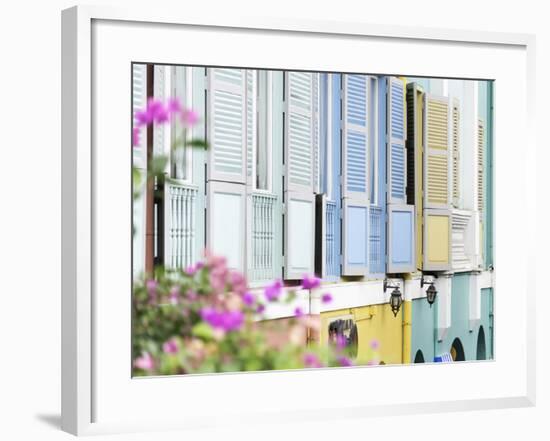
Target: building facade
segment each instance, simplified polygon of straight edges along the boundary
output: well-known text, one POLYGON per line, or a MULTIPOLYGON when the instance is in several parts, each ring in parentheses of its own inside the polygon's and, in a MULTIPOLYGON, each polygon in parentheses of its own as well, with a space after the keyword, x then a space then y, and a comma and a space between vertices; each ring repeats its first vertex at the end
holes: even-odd
MULTIPOLYGON (((245 273, 251 287, 259 290, 273 279, 283 279, 288 286, 296 286, 305 274, 316 274, 324 281, 320 290, 298 292, 297 303, 321 320, 320 342, 325 345, 333 332, 352 333, 357 344, 357 362, 366 362, 374 341, 381 361, 388 364, 430 361, 489 359, 493 357, 492 160, 493 82, 364 75, 134 64, 133 69, 133 110, 142 108, 150 96, 162 99, 175 96, 199 115, 201 121, 183 136, 207 139, 208 149, 172 150, 172 144, 181 131, 177 123, 150 128, 134 151, 134 165, 144 169, 157 153, 169 156, 165 172, 167 179, 149 188, 134 202, 133 270, 136 277, 157 265, 185 268, 200 259, 204 248, 226 257, 230 267, 245 273), (400 292, 402 304, 393 312, 388 303, 394 290, 400 292), (334 300, 329 304, 321 303, 320 294, 329 290, 334 300), (438 292, 432 305, 427 301, 430 286, 438 292)), ((294 304, 286 310, 266 311, 270 319, 282 319, 293 315, 294 304)))

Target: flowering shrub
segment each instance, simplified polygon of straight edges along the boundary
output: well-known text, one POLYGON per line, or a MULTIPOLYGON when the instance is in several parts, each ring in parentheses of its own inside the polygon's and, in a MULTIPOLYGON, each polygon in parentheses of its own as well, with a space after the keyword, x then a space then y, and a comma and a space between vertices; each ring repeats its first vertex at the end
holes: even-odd
MULTIPOLYGON (((297 309, 294 317, 288 321, 282 322, 275 320, 261 322, 267 304, 291 302, 295 297, 294 290, 284 290, 282 282, 278 280, 267 286, 259 296, 249 291, 244 276, 238 272, 228 269, 224 258, 207 254, 205 260, 185 270, 172 270, 156 269, 155 279, 143 279, 135 284, 133 300, 133 344, 134 374, 139 375, 159 375, 194 373, 306 368, 354 365, 344 344, 323 346, 316 343, 306 345, 308 332, 318 332, 319 320, 297 309)), ((320 286, 317 278, 304 277, 304 285, 320 286)))

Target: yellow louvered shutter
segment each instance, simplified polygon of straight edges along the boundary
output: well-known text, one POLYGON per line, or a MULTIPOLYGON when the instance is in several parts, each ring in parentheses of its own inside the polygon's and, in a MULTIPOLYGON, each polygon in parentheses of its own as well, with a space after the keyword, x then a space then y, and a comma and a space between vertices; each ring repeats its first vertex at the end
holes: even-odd
POLYGON ((482 213, 484 209, 484 194, 483 190, 484 184, 484 147, 485 125, 483 120, 478 120, 477 141, 477 210, 482 213))
POLYGON ((452 159, 453 181, 452 193, 453 201, 453 206, 458 208, 460 204, 460 153, 459 149, 460 141, 460 113, 458 101, 455 99, 453 103, 452 124, 452 159))
POLYGON ((450 151, 449 140, 449 103, 448 98, 426 95, 425 117, 426 121, 425 164, 425 208, 446 208, 450 207, 449 188, 449 156, 450 151))

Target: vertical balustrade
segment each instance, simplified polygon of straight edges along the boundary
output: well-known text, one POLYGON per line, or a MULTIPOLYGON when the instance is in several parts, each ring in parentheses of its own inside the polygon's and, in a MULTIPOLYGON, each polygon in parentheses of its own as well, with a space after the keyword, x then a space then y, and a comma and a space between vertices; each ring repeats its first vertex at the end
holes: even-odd
POLYGON ((266 281, 274 278, 274 258, 273 253, 275 236, 274 231, 275 227, 274 222, 274 204, 276 200, 276 195, 256 193, 252 195, 252 208, 251 212, 252 216, 252 226, 251 237, 252 243, 249 270, 249 279, 253 282, 266 281))

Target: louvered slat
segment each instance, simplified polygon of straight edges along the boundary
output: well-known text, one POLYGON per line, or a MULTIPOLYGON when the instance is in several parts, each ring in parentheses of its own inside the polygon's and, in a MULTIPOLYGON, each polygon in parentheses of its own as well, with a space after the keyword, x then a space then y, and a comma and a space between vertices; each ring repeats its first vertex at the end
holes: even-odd
POLYGON ((448 141, 449 106, 447 98, 442 98, 426 95, 426 102, 426 171, 425 194, 426 195, 425 208, 444 208, 450 206, 449 193, 449 150, 448 141))
POLYGON ((246 171, 245 159, 247 144, 247 123, 246 116, 247 112, 245 71, 238 69, 224 69, 214 68, 208 72, 211 80, 209 93, 210 103, 209 128, 210 142, 210 169, 209 179, 214 180, 244 183, 246 171))
POLYGON ((246 116, 247 124, 247 175, 251 181, 252 180, 253 162, 253 153, 255 148, 256 134, 256 89, 256 70, 246 70, 246 92, 247 118, 246 116))
POLYGON ((459 149, 460 143, 460 114, 458 102, 454 101, 453 105, 452 128, 452 159, 453 181, 453 204, 455 207, 459 207, 460 193, 460 153, 459 149))
POLYGON ((484 208, 484 169, 483 171, 484 163, 484 151, 485 125, 483 120, 478 120, 477 143, 477 207, 478 211, 483 212, 484 208))
POLYGON ((415 204, 415 141, 416 137, 415 122, 415 97, 416 91, 414 87, 412 87, 407 90, 406 98, 407 104, 407 137, 406 146, 407 176, 407 204, 415 204))
POLYGON ((388 149, 389 171, 389 203, 398 203, 402 204, 406 203, 406 162, 405 141, 406 137, 405 118, 405 86, 402 80, 392 77, 388 78, 389 90, 388 108, 389 114, 389 144, 388 149))

